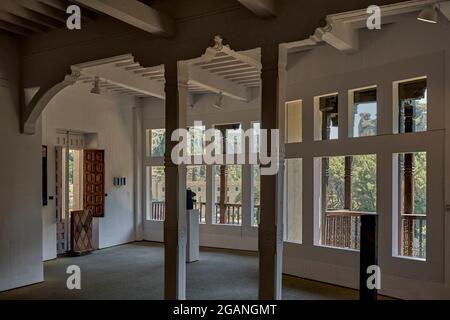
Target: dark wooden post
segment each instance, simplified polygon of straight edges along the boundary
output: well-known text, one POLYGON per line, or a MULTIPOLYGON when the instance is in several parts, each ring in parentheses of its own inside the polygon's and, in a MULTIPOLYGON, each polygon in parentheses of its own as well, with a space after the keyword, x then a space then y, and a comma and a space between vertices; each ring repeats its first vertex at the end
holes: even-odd
POLYGON ((353 157, 351 156, 346 156, 345 159, 345 165, 344 186, 344 209, 347 210, 351 210, 352 208, 352 167, 353 157))
MULTIPOLYGON (((258 230, 259 266, 259 300, 266 300, 281 299, 282 267, 283 243, 283 188, 284 182, 283 178, 284 166, 284 161, 283 146, 280 146, 280 152, 277 156, 279 163, 279 169, 277 174, 273 175, 261 175, 260 223, 258 230)), ((261 128, 269 130, 268 139, 268 151, 271 155, 275 154, 276 150, 272 150, 270 142, 271 129, 279 129, 285 119, 280 117, 278 94, 279 48, 278 44, 273 44, 262 47, 262 69, 261 73, 262 81, 262 85, 261 128)), ((280 138, 280 144, 284 144, 284 139, 280 138)))
POLYGON ((366 214, 361 216, 361 237, 360 260, 360 300, 377 300, 377 289, 370 289, 367 284, 368 278, 374 274, 371 273, 367 274, 368 267, 373 266, 378 266, 378 215, 374 214, 366 214))
POLYGON ((171 152, 178 142, 171 140, 172 132, 180 128, 186 128, 186 124, 187 94, 188 90, 186 82, 179 83, 177 62, 165 63, 165 90, 166 94, 165 107, 166 139, 165 144, 166 148, 164 161, 165 167, 165 210, 164 233, 164 298, 168 300, 185 299, 186 273, 186 172, 185 165, 179 165, 173 162, 171 156, 171 152), (181 98, 184 103, 180 103, 181 98))
MULTIPOLYGON (((403 208, 403 215, 410 215, 414 213, 414 154, 408 153, 404 155, 404 185, 403 208)), ((412 256, 413 252, 413 223, 411 219, 403 219, 402 223, 403 225, 403 235, 402 239, 404 243, 403 249, 405 250, 404 254, 408 256, 412 256)), ((414 110, 413 106, 406 104, 405 107, 405 133, 413 132, 413 128, 414 110)))

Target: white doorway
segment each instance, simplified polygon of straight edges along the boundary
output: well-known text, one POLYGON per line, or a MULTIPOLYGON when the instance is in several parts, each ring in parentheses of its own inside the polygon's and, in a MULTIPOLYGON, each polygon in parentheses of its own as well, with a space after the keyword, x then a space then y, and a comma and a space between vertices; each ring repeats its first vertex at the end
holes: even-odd
POLYGON ((67 132, 58 133, 56 151, 55 149, 56 171, 56 210, 57 226, 56 230, 57 234, 56 244, 57 254, 62 255, 70 251, 70 213, 74 211, 83 209, 83 162, 84 134, 67 132))

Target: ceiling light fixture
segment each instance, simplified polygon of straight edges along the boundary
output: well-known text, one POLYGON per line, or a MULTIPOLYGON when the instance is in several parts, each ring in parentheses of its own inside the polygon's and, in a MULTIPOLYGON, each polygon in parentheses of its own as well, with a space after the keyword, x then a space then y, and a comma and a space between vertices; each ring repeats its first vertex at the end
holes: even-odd
POLYGON ((101 94, 100 82, 100 78, 96 76, 95 78, 94 85, 94 86, 90 92, 94 94, 101 94))
POLYGON ((436 24, 438 22, 438 18, 437 5, 435 4, 433 5, 428 6, 422 10, 417 18, 420 21, 436 24))

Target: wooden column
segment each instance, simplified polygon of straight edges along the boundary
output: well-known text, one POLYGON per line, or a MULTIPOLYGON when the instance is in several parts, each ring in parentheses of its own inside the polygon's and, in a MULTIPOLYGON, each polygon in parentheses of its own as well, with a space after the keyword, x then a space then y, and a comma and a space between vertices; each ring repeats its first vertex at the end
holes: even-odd
MULTIPOLYGON (((227 182, 228 177, 227 166, 222 164, 220 167, 220 200, 219 204, 220 212, 220 224, 229 223, 226 220, 227 209, 226 204, 226 199, 228 184, 228 180, 227 182)), ((227 137, 227 129, 224 127, 219 127, 222 135, 222 154, 226 155, 227 137)))
MULTIPOLYGON (((404 156, 404 180, 403 213, 405 215, 409 215, 414 213, 414 154, 410 153, 406 153, 404 156)), ((403 241, 406 242, 406 246, 404 245, 403 247, 405 251, 404 254, 408 256, 413 256, 413 221, 409 219, 403 219, 403 241)), ((413 106, 407 104, 404 111, 405 115, 405 133, 409 133, 413 132, 414 110, 413 106)))
POLYGON ((185 165, 176 165, 171 158, 171 152, 177 143, 176 141, 171 141, 171 136, 173 131, 179 128, 186 128, 186 110, 188 95, 186 81, 178 81, 177 70, 177 62, 165 63, 165 90, 166 94, 165 117, 166 127, 165 176, 165 189, 166 199, 165 203, 164 240, 164 255, 165 263, 164 268, 165 272, 164 279, 164 298, 170 300, 185 299, 186 271, 185 263, 186 259, 186 169, 185 165))
MULTIPOLYGON (((272 152, 270 144, 270 129, 280 129, 280 142, 279 169, 277 175, 261 175, 261 212, 258 243, 259 245, 259 297, 261 300, 276 299, 281 299, 282 273, 283 238, 283 208, 284 140, 284 88, 279 88, 278 83, 279 68, 278 61, 279 52, 278 45, 262 46, 262 108, 261 121, 262 129, 269 130, 268 139, 268 153, 272 152), (282 90, 282 95, 278 96, 278 89, 282 90)), ((287 56, 283 55, 282 57, 284 62, 287 56)))
POLYGON ((353 209, 352 208, 352 167, 353 157, 351 156, 346 156, 345 159, 345 165, 344 186, 344 209, 349 210, 353 209))

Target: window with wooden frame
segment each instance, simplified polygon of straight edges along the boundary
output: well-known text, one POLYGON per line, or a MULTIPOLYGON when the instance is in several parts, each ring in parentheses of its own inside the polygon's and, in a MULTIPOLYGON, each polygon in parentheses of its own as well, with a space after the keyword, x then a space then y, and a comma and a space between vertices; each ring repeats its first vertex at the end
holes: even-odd
POLYGON ((326 246, 349 249, 359 250, 360 246, 360 229, 361 215, 368 213, 372 214, 376 213, 377 190, 376 175, 376 155, 337 156, 320 158, 316 159, 320 164, 320 212, 319 230, 320 232, 320 244, 326 246))

